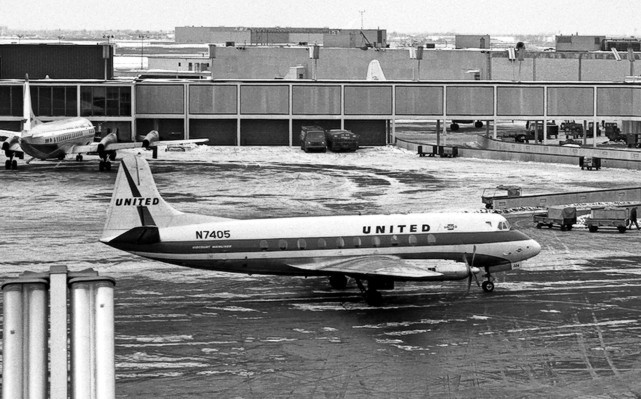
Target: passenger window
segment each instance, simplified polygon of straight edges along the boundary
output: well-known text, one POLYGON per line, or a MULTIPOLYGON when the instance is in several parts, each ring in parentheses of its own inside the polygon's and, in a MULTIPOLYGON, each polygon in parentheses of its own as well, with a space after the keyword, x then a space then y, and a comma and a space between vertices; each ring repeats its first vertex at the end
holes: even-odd
POLYGON ((354 237, 353 242, 354 247, 358 248, 362 246, 360 237, 354 237))
POLYGON ((344 239, 342 237, 338 237, 336 241, 337 248, 344 248, 345 244, 344 239))
POLYGON ((259 245, 260 245, 261 250, 265 251, 268 250, 268 244, 267 240, 261 240, 259 245))
POLYGON ((381 245, 381 241, 379 237, 372 237, 372 246, 375 247, 379 247, 381 245))
POLYGON ((325 249, 327 246, 326 240, 322 238, 321 237, 318 241, 318 248, 321 249, 325 249))
POLYGON ((306 240, 304 239, 298 239, 297 243, 298 249, 306 249, 306 240))
POLYGON ((410 235, 409 238, 409 244, 413 246, 417 245, 417 237, 414 235, 410 235))
POLYGON ((287 248, 287 241, 283 239, 279 240, 279 248, 282 250, 286 250, 287 248))
POLYGON ((399 244, 399 240, 397 236, 395 235, 393 235, 391 239, 391 245, 394 246, 398 246, 399 244))

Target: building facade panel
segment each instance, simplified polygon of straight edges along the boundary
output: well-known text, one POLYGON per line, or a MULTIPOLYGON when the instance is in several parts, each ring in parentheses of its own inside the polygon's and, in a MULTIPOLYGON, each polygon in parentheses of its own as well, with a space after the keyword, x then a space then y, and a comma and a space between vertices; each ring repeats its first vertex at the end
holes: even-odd
POLYGON ((264 115, 268 114, 283 115, 289 113, 289 87, 285 85, 243 85, 241 88, 241 97, 240 108, 241 114, 259 114, 264 115))
POLYGON ((392 86, 365 86, 351 85, 345 87, 345 108, 344 113, 347 115, 392 115, 392 86))
POLYGON ((641 88, 621 87, 603 87, 597 89, 597 115, 602 116, 628 116, 637 117, 641 116, 641 88))
POLYGON ((443 114, 443 95, 444 89, 440 86, 396 86, 396 108, 395 112, 397 115, 420 116, 438 116, 443 114))
POLYGON ((449 86, 446 92, 446 109, 448 114, 453 115, 477 116, 488 115, 492 115, 494 111, 494 93, 492 87, 464 86, 449 86))
POLYGON ((341 87, 337 85, 294 85, 292 89, 292 111, 294 115, 340 115, 341 95, 341 87))
POLYGON ((217 146, 233 146, 238 144, 237 139, 237 123, 236 119, 207 120, 205 119, 191 119, 189 122, 189 139, 200 139, 205 138, 209 140, 205 145, 217 146))
POLYGON ((99 44, 89 45, 45 44, 2 44, 0 48, 0 79, 24 79, 27 73, 30 79, 43 79, 47 77, 54 79, 113 79, 113 47, 99 44))
POLYGON ((516 116, 520 115, 537 116, 544 116, 544 87, 503 87, 499 86, 497 89, 497 116, 516 116))
POLYGON ((387 144, 386 137, 388 129, 388 120, 346 120, 344 125, 346 129, 358 134, 359 136, 359 146, 382 146, 387 144))
POLYGON ((208 85, 190 85, 189 90, 189 113, 194 114, 237 114, 237 86, 233 85, 216 85, 212 86, 208 85))
POLYGON ((290 137, 289 134, 289 120, 261 120, 251 119, 241 121, 241 145, 257 146, 261 145, 270 146, 288 146, 290 137))
POLYGON ((594 112, 594 89, 589 87, 548 87, 548 95, 547 114, 550 116, 593 116, 594 112))
POLYGON ((184 105, 184 85, 139 85, 136 89, 136 112, 142 114, 184 114, 185 110, 184 105))

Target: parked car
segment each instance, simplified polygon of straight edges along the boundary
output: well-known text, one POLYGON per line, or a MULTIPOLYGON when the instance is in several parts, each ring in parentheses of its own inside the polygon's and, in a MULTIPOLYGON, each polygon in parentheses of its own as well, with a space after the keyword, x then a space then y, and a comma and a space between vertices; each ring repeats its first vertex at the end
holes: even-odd
POLYGON ((327 146, 326 144, 325 131, 322 127, 315 125, 310 126, 301 126, 300 141, 301 149, 305 152, 313 151, 317 151, 326 152, 327 146))
POLYGON ((348 130, 336 129, 327 130, 325 134, 327 146, 330 150, 335 152, 340 151, 356 151, 359 147, 359 135, 348 130))

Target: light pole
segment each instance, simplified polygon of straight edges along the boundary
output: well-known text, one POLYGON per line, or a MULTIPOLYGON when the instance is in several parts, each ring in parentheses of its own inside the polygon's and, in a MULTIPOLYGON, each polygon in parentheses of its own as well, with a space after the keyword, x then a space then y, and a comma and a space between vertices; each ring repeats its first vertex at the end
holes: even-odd
POLYGON ((143 67, 144 47, 144 39, 148 37, 147 35, 142 34, 137 36, 141 39, 141 66, 140 68, 142 71, 143 67))
POLYGON ((19 34, 17 35, 18 39, 18 43, 20 44, 21 43, 21 39, 25 36, 23 34, 19 34))
POLYGON ((114 39, 115 37, 114 35, 110 35, 106 34, 102 36, 103 39, 107 39, 108 44, 110 45, 111 43, 111 39, 114 39))

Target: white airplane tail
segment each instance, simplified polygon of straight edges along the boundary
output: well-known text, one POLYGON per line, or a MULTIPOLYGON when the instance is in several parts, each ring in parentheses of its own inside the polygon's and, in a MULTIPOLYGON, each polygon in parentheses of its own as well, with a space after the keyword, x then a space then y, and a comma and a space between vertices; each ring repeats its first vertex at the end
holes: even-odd
POLYGON ((378 60, 373 60, 369 63, 367 73, 366 80, 370 81, 373 80, 386 80, 385 76, 378 60))
POLYGON ((179 226, 189 224, 228 220, 223 218, 184 213, 175 209, 163 199, 157 189, 148 163, 142 156, 132 155, 122 158, 113 193, 109 207, 101 241, 108 242, 119 237, 125 241, 158 240, 158 228, 179 226))
POLYGON ((36 115, 33 113, 31 97, 28 74, 25 74, 25 81, 23 97, 24 98, 23 105, 23 116, 24 122, 23 127, 23 131, 27 132, 31 130, 35 126, 42 122, 34 116, 36 115))

